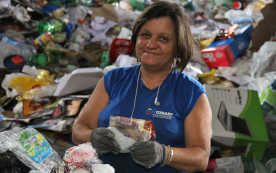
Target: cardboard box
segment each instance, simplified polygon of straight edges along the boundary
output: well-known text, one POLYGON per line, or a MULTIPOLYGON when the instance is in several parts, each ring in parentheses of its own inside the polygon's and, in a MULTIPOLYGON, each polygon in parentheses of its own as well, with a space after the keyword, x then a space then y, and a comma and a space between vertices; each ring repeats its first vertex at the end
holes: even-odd
POLYGON ((260 160, 262 159, 268 143, 269 142, 266 125, 264 119, 262 112, 260 103, 257 91, 253 90, 249 90, 244 88, 224 88, 219 86, 205 85, 207 93, 211 106, 213 114, 212 125, 213 130, 213 134, 212 139, 217 142, 226 146, 235 147, 244 147, 245 149, 243 153, 241 153, 244 157, 249 159, 253 159, 253 156, 260 160))
POLYGON ((201 51, 202 57, 204 61, 205 61, 209 68, 215 68, 221 66, 231 66, 234 60, 235 59, 233 54, 232 51, 229 46, 225 45, 223 46, 213 47, 209 47, 202 50, 201 51))

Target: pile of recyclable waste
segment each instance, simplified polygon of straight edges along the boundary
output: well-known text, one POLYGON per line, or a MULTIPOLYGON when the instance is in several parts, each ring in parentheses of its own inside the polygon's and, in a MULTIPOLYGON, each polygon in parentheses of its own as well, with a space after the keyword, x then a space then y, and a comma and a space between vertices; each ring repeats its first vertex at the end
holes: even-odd
MULTIPOLYGON (((1 81, 0 94, 0 168, 3 173, 76 173, 80 172, 105 173, 114 173, 115 169, 111 165, 103 163, 90 143, 76 145, 71 141, 72 124, 89 97, 99 79, 108 71, 114 68, 134 65, 138 63, 133 53, 133 46, 131 42, 132 28, 136 19, 147 6, 155 2, 150 0, 0 0, 0 77, 1 81)), ((268 173, 275 173, 276 169, 276 77, 276 22, 273 18, 276 10, 276 2, 272 0, 213 0, 209 1, 195 0, 173 0, 183 8, 189 17, 193 36, 196 43, 193 56, 184 71, 204 84, 214 114, 213 123, 212 149, 207 172, 268 173)), ((123 142, 121 147, 127 144, 123 142)))

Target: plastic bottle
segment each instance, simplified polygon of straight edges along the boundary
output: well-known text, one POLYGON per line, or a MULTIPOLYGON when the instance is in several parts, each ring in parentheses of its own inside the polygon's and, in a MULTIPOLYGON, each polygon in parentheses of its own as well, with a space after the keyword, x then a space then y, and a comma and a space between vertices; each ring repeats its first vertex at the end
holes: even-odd
MULTIPOLYGON (((148 6, 150 2, 148 4, 146 0, 131 0, 129 1, 131 6, 132 6, 133 9, 137 10, 142 11, 148 6)), ((109 1, 111 0, 106 0, 109 1)))
POLYGON ((37 66, 44 67, 49 64, 49 60, 48 55, 43 53, 39 53, 39 54, 34 55, 28 58, 27 60, 27 64, 37 66))
POLYGON ((37 46, 44 46, 48 44, 49 42, 53 41, 53 37, 50 32, 46 31, 48 32, 43 33, 36 38, 33 42, 34 45, 37 46))
POLYGON ((233 4, 232 0, 212 0, 215 5, 219 7, 224 6, 224 7, 228 7, 229 9, 232 8, 232 4, 233 4))
POLYGON ((53 19, 49 21, 43 21, 39 23, 37 27, 37 31, 41 34, 48 31, 51 33, 59 32, 63 32, 62 31, 65 26, 64 22, 60 21, 62 20, 57 19, 53 19))
POLYGON ((100 67, 103 68, 105 68, 108 64, 109 66, 109 49, 108 51, 104 51, 102 54, 100 67))
POLYGON ((233 9, 239 10, 243 10, 246 6, 247 5, 245 0, 237 0, 233 1, 232 8, 233 6, 233 9))
POLYGON ((183 6, 184 8, 191 11, 195 11, 196 10, 195 5, 194 5, 192 0, 189 0, 185 2, 184 1, 183 6))
POLYGON ((94 4, 93 0, 68 0, 67 3, 69 6, 73 6, 82 5, 90 7, 94 6, 94 4))
POLYGON ((53 36, 53 38, 54 42, 59 43, 63 43, 66 39, 66 32, 57 32, 59 33, 55 33, 53 36))

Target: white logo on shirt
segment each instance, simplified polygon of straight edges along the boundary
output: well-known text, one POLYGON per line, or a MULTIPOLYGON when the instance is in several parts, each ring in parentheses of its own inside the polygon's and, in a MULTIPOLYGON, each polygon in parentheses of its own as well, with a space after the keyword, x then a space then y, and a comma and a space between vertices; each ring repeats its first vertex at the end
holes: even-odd
POLYGON ((157 111, 155 111, 152 116, 157 118, 172 119, 173 113, 169 112, 157 111))

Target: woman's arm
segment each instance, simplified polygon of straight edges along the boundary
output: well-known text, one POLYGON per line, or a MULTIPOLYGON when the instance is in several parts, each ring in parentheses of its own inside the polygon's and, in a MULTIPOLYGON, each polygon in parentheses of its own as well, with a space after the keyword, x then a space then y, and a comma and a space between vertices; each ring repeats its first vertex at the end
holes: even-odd
POLYGON ((72 141, 76 144, 84 143, 85 142, 90 141, 92 132, 93 129, 98 127, 98 116, 101 111, 108 105, 109 101, 109 97, 105 89, 104 84, 104 78, 101 78, 97 84, 95 89, 93 91, 88 101, 82 109, 79 115, 75 120, 73 124, 72 131, 72 141))
POLYGON ((172 148, 174 151, 173 159, 169 166, 173 167, 180 170, 191 171, 201 171, 207 168, 210 152, 211 143, 212 129, 212 114, 210 106, 206 94, 202 94, 199 99, 195 106, 191 112, 187 117, 185 121, 185 134, 186 148, 172 148))

